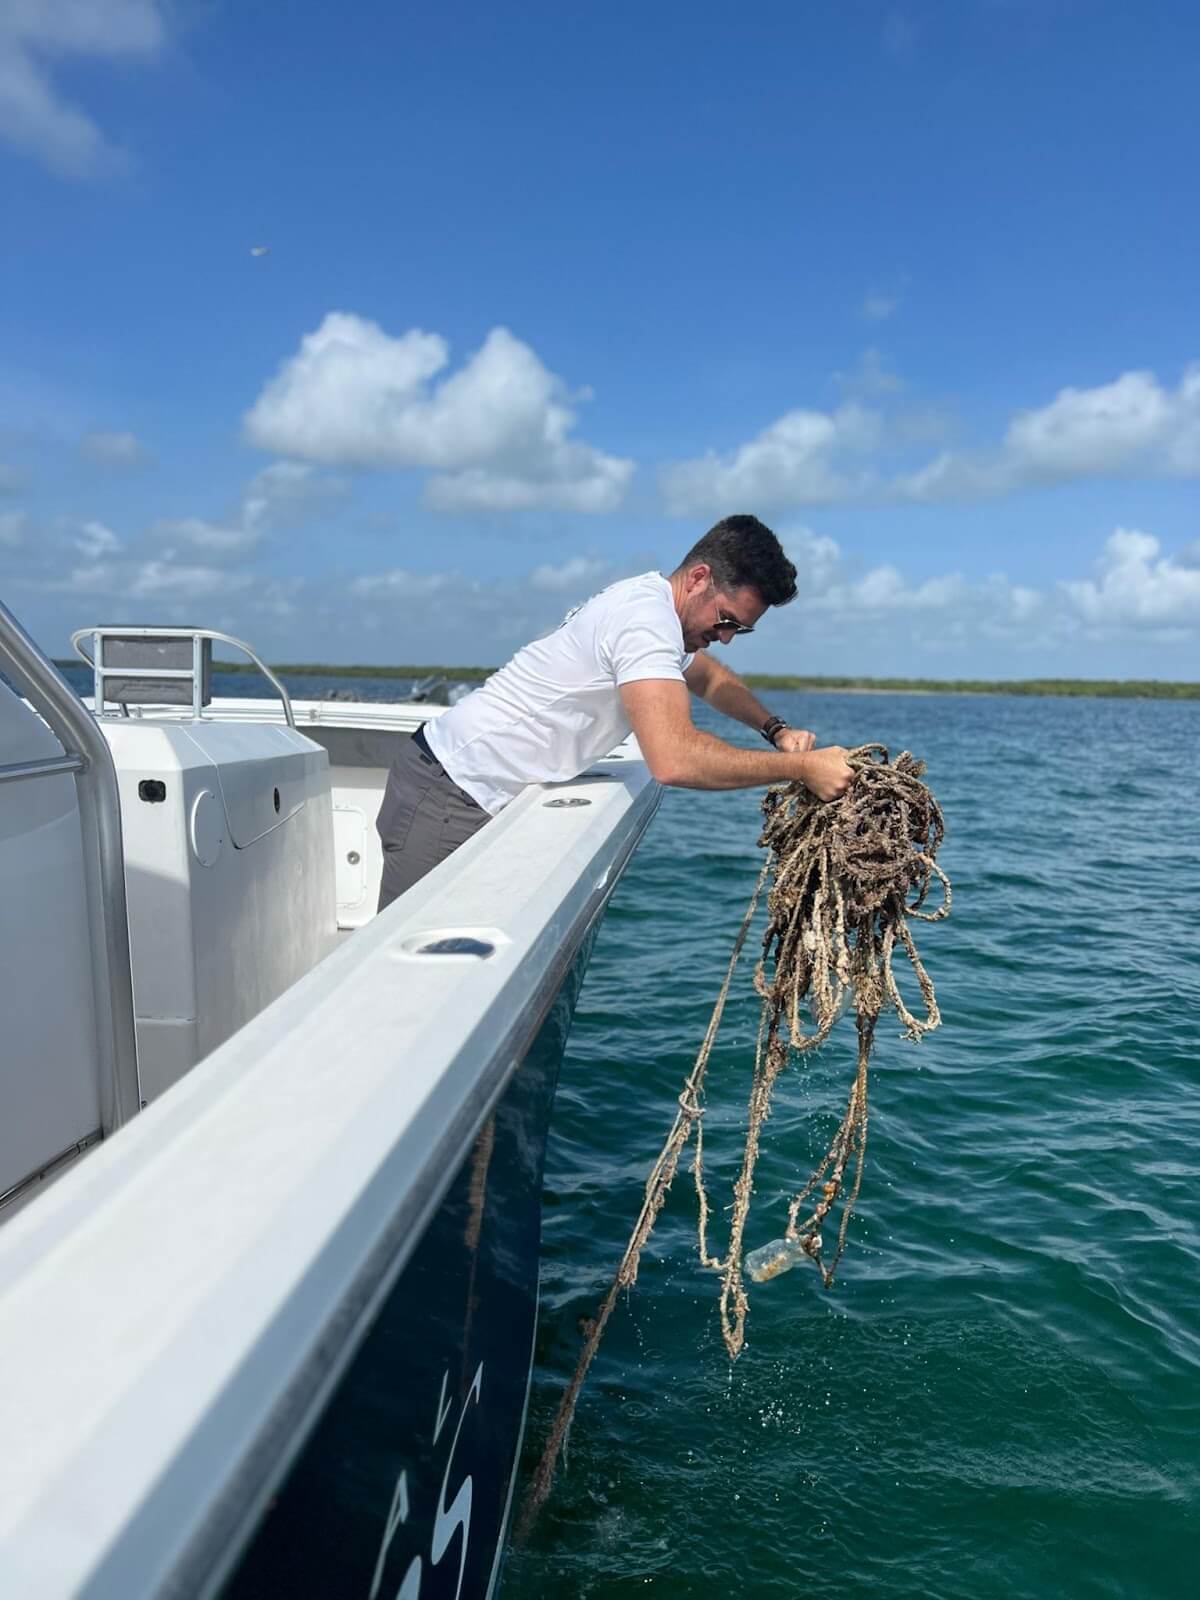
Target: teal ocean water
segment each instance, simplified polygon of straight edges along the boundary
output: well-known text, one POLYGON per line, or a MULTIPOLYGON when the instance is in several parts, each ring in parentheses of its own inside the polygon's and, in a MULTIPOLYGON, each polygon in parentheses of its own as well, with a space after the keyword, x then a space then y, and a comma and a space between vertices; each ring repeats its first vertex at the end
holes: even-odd
MULTIPOLYGON (((752 1289, 747 1349, 731 1368, 718 1332, 715 1277, 698 1267, 691 1174, 681 1173, 644 1258, 637 1287, 614 1316, 575 1417, 567 1464, 528 1548, 509 1560, 503 1600, 695 1596, 1053 1597, 1161 1600, 1195 1593, 1200 1514, 1200 827, 1200 707, 1162 702, 867 695, 771 695, 771 705, 827 742, 879 741, 923 755, 949 824, 942 860, 955 885, 953 917, 917 933, 945 1015, 943 1028, 919 1046, 880 1025, 867 1173, 849 1247, 832 1292, 805 1268, 752 1289)), ((757 868, 757 796, 672 792, 615 896, 596 948, 563 1071, 546 1174, 542 1321, 525 1466, 530 1468, 580 1346, 578 1324, 607 1287, 700 1038, 757 868)), ((782 1083, 768 1128, 747 1238, 752 1246, 781 1233, 787 1198, 826 1145, 854 1066, 853 1023, 844 1019, 826 1048, 782 1083)), ((758 1009, 744 964, 710 1074, 705 1163, 726 1204, 740 1149, 758 1009)))
MULTIPOLYGON (((771 694, 771 705, 825 742, 879 741, 923 755, 949 827, 941 860, 955 882, 953 917, 917 933, 944 1012, 944 1027, 917 1047, 884 1021, 875 1058, 867 1177, 836 1286, 827 1293, 808 1267, 752 1289, 747 1349, 731 1367, 716 1322, 717 1279, 697 1264, 691 1174, 682 1172, 643 1260, 637 1288, 614 1316, 578 1408, 566 1464, 528 1547, 509 1558, 501 1600, 618 1600, 636 1595, 968 1600, 1052 1596, 1067 1600, 1170 1600, 1195 1593, 1200 1530, 1200 867, 1200 704, 956 696, 771 694)), ((615 895, 595 949, 563 1071, 546 1171, 541 1322, 524 1467, 530 1471, 580 1347, 579 1323, 607 1289, 704 1028, 758 867, 758 795, 671 792, 615 895)), ((782 1232, 787 1199, 824 1148, 843 1104, 854 1059, 853 1023, 844 1019, 826 1047, 781 1082, 768 1128, 746 1243, 752 1247, 782 1232)), ((705 1160, 718 1206, 724 1206, 740 1154, 758 1011, 744 962, 710 1071, 705 1160)), ((354 682, 363 697, 394 698, 396 683, 354 682)), ((254 692, 253 679, 225 679, 218 692, 254 692)), ((316 694, 331 684, 297 678, 294 693, 316 694)), ((754 741, 701 709, 701 721, 754 741)))

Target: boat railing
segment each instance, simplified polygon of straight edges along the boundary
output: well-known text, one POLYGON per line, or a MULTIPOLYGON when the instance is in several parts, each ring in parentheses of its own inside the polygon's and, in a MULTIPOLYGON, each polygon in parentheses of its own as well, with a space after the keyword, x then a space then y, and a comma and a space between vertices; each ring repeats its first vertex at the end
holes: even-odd
POLYGON ((63 746, 64 755, 17 762, 0 767, 0 783, 28 781, 70 773, 74 778, 80 821, 96 1024, 102 1131, 106 1136, 137 1113, 140 1103, 127 905, 118 781, 112 756, 102 730, 59 672, 0 601, 0 670, 40 717, 63 746))
POLYGON ((129 704, 190 704, 194 718, 202 719, 204 707, 211 701, 212 643, 222 643, 243 653, 271 684, 282 702, 286 723, 294 729, 296 725, 289 694, 283 683, 245 642, 217 630, 160 626, 112 626, 77 630, 71 637, 72 647, 94 673, 94 706, 99 714, 109 702, 118 703, 127 716, 129 704), (91 640, 91 655, 84 646, 91 640))

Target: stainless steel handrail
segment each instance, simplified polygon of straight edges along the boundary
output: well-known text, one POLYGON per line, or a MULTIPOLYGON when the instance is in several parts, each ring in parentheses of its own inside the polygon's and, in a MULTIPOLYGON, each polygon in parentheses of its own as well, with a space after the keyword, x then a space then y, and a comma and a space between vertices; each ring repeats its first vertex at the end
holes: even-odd
POLYGON ((106 1135, 133 1117, 140 1107, 128 918, 118 783, 110 748, 99 727, 63 677, 0 601, 0 670, 42 717, 62 745, 74 776, 80 814, 99 1059, 101 1126, 106 1135))
POLYGON ((223 643, 241 651, 269 681, 282 699, 286 723, 295 730, 296 725, 289 694, 282 682, 245 642, 217 630, 163 626, 113 626, 78 630, 71 635, 71 643, 76 653, 96 674, 95 706, 98 713, 103 709, 103 679, 108 676, 152 681, 179 678, 193 680, 193 715, 201 717, 199 647, 200 640, 223 643), (104 665, 101 655, 89 656, 80 642, 91 637, 94 650, 106 636, 138 638, 191 638, 193 643, 193 668, 187 669, 109 667, 104 665))
POLYGON ((40 760, 0 765, 0 783, 79 772, 85 769, 86 764, 81 756, 65 755, 60 757, 49 757, 40 760))

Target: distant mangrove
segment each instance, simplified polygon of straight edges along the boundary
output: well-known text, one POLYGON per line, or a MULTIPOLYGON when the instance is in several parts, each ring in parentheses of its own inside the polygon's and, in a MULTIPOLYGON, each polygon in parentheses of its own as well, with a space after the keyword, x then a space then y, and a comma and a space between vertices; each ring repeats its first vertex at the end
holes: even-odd
MULTIPOLYGON (((943 694, 975 694, 1122 698, 1135 699, 1200 699, 1200 682, 1039 678, 1014 680, 898 678, 745 673, 744 680, 752 688, 770 690, 943 694)), ((272 669, 286 677, 384 678, 411 679, 439 676, 458 682, 481 682, 497 669, 493 667, 454 665, 351 665, 332 663, 280 663, 272 669)), ((215 661, 214 668, 223 673, 253 673, 258 670, 251 663, 215 661)), ((78 659, 57 661, 59 666, 79 667, 78 659)))

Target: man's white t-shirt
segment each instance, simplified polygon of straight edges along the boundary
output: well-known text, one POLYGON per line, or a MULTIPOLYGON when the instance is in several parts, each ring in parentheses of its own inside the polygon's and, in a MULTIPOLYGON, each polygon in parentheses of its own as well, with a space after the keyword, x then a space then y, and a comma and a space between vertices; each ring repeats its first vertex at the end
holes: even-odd
POLYGON ((631 730, 618 692, 621 685, 647 679, 681 680, 693 657, 686 652, 669 582, 657 572, 617 582, 573 611, 555 631, 521 649, 504 668, 442 716, 428 721, 424 731, 431 750, 453 781, 493 816, 530 783, 571 780, 613 749, 631 730))

